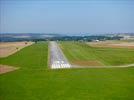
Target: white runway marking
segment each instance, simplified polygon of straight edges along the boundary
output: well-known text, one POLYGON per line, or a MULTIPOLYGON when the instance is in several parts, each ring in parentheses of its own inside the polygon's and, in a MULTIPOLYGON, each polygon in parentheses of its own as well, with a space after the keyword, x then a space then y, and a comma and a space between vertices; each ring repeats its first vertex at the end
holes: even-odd
POLYGON ((53 69, 60 68, 70 68, 71 66, 71 65, 66 63, 62 63, 58 62, 60 63, 55 62, 51 64, 51 68, 53 69))
POLYGON ((62 51, 56 42, 50 42, 50 65, 52 69, 65 68, 71 68, 71 66, 68 61, 64 55, 62 51))

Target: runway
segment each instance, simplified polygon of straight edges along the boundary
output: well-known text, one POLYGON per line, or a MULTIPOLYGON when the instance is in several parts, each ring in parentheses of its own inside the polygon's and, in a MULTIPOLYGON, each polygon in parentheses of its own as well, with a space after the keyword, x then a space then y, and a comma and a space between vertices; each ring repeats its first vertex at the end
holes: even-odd
POLYGON ((71 66, 68 61, 66 57, 64 55, 58 44, 54 41, 51 41, 49 45, 50 49, 50 67, 53 69, 66 68, 71 68, 71 66))

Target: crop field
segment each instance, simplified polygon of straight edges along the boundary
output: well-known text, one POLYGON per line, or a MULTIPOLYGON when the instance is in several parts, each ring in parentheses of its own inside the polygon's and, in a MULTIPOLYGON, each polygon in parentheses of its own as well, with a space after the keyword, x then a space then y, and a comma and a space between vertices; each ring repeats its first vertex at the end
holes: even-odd
POLYGON ((98 47, 92 47, 84 43, 72 42, 60 42, 60 45, 64 53, 68 59, 72 64, 87 66, 115 66, 122 65, 133 64, 134 62, 134 49, 124 48, 112 48, 100 47, 102 48, 98 47))
POLYGON ((107 41, 109 40, 105 41, 95 42, 87 42, 87 44, 93 47, 103 47, 116 48, 127 48, 134 49, 134 41, 125 41, 117 40, 119 41, 115 40, 117 41, 113 40, 109 41, 111 40, 107 41))
POLYGON ((15 53, 25 47, 33 44, 33 42, 0 42, 0 57, 7 57, 12 54, 15 53))
MULTIPOLYGON (((0 64, 10 65, 11 66, 20 67, 20 69, 7 73, 0 75, 0 100, 131 100, 133 99, 134 83, 134 67, 122 68, 95 68, 89 69, 91 68, 79 69, 63 69, 55 70, 49 69, 47 64, 48 62, 48 44, 44 42, 40 42, 42 43, 37 43, 30 46, 24 48, 18 52, 5 58, 0 58, 0 64)), ((90 48, 82 44, 68 43, 64 43, 62 42, 61 44, 65 54, 68 56, 66 57, 71 59, 70 60, 76 59, 80 60, 82 59, 84 60, 88 60, 88 57, 86 57, 78 55, 79 48, 80 49, 82 53, 82 49, 83 47, 86 51, 86 48, 90 48), (78 56, 76 57, 72 55, 67 51, 70 47, 70 50, 75 50, 70 46, 74 46, 74 48, 76 48, 75 52, 78 56), (65 51, 63 48, 64 47, 67 46, 66 48, 67 53, 65 53, 65 51), (82 57, 81 58, 78 59, 77 57, 82 57), (68 52, 69 55, 67 55, 68 52), (82 46, 81 48, 79 47, 82 46)), ((85 51, 85 55, 89 54, 85 51)), ((121 51, 125 53, 125 50, 121 51)), ((124 63, 128 63, 127 61, 124 63)), ((94 55, 91 56, 94 57, 94 55)))

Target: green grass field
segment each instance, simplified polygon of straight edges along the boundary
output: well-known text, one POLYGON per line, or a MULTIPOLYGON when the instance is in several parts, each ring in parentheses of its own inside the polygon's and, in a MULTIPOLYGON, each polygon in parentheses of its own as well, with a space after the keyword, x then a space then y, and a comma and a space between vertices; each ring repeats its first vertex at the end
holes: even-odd
POLYGON ((5 64, 11 65, 13 66, 20 67, 24 69, 25 68, 37 69, 41 68, 44 69, 44 67, 47 67, 47 56, 48 48, 46 43, 37 43, 39 44, 35 44, 31 46, 27 47, 24 49, 8 57, 4 58, 0 58, 0 63, 5 64))
POLYGON ((120 48, 103 48, 91 47, 86 44, 82 43, 74 42, 60 42, 60 45, 64 53, 70 62, 79 61, 98 61, 105 65, 113 65, 111 66, 115 65, 119 65, 130 64, 134 63, 134 49, 120 48))
POLYGON ((20 69, 13 72, 8 73, 0 75, 0 100, 133 100, 134 82, 134 69, 133 67, 127 68, 112 68, 104 69, 106 68, 94 69, 72 69, 52 70, 48 68, 47 67, 47 56, 48 48, 47 43, 38 43, 31 46, 25 48, 9 57, 0 59, 0 63, 3 64, 13 65, 14 66, 21 67, 20 69))

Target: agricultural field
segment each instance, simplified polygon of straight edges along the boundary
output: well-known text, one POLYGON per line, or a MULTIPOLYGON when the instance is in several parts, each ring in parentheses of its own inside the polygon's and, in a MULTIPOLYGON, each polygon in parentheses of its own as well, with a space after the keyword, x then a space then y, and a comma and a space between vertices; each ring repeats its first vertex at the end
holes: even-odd
POLYGON ((14 53, 15 53, 25 47, 33 44, 33 42, 1 42, 0 45, 0 57, 7 57, 13 54, 14 53))
POLYGON ((132 39, 131 41, 129 40, 130 41, 124 40, 107 40, 107 41, 93 42, 88 42, 87 44, 93 47, 103 47, 116 48, 125 48, 134 49, 134 42, 132 39))
POLYGON ((88 66, 119 66, 123 65, 134 64, 134 49, 130 48, 117 48, 101 47, 94 47, 89 45, 85 43, 75 42, 60 42, 60 45, 64 53, 68 59, 73 65, 88 66))
MULTIPOLYGON (((44 42, 39 42, 37 43, 32 45, 24 48, 10 56, 5 58, 0 58, 0 64, 12 66, 17 67, 19 67, 19 69, 11 72, 5 73, 0 75, 0 100, 131 100, 133 99, 134 81, 134 71, 133 67, 121 68, 97 68, 73 69, 59 69, 53 70, 49 68, 48 67, 48 43, 44 42)), ((89 48, 82 44, 69 43, 61 42, 62 48, 65 46, 71 47, 68 45, 75 46, 76 50, 75 49, 77 56, 77 57, 75 57, 73 55, 68 56, 65 52, 65 49, 64 52, 66 56, 72 60, 73 60, 73 58, 80 60, 80 59, 76 58, 78 57, 80 57, 85 60, 88 60, 88 57, 86 58, 83 56, 78 55, 78 50, 77 48, 79 47, 79 49, 84 48, 86 51, 85 46, 87 49, 89 48)), ((85 55, 89 54, 85 51, 85 55)), ((93 54, 92 57, 94 57, 93 54)))
POLYGON ((14 71, 20 68, 18 67, 11 66, 7 65, 4 65, 0 64, 0 74, 8 73, 9 72, 14 71))

